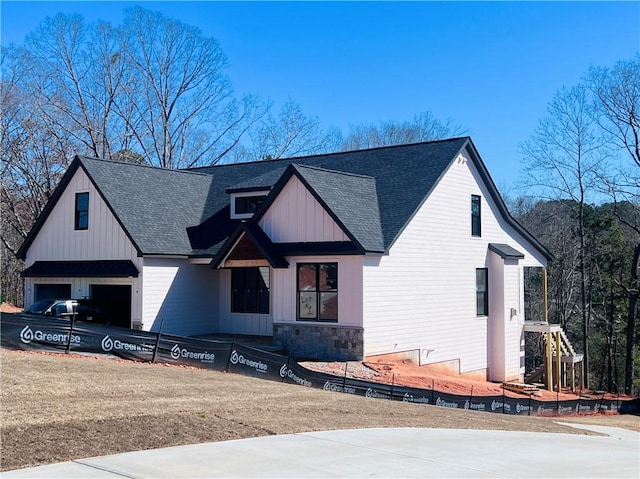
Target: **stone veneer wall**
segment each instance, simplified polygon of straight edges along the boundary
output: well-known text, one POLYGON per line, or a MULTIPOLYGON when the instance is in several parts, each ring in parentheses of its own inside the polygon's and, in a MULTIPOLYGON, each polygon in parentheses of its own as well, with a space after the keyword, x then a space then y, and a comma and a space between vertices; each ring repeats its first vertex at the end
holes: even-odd
POLYGON ((308 359, 345 361, 350 360, 363 360, 363 327, 334 326, 323 324, 298 322, 294 324, 277 323, 273 325, 273 344, 285 348, 288 355, 308 359))

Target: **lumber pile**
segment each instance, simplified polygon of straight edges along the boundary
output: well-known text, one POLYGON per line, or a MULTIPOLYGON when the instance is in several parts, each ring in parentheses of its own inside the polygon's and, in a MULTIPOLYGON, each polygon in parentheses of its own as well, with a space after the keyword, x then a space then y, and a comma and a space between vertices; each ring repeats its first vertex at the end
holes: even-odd
POLYGON ((503 382, 502 387, 511 391, 524 394, 528 394, 536 392, 539 390, 537 386, 532 384, 528 384, 512 382, 503 382))

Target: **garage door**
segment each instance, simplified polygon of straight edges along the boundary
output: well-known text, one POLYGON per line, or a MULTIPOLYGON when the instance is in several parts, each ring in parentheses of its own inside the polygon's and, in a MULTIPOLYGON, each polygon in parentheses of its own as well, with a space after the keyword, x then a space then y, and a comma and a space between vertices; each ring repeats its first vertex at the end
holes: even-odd
POLYGON ((95 301, 103 310, 105 314, 110 320, 112 326, 131 328, 131 285, 90 285, 91 291, 91 299, 95 301))
POLYGON ((34 301, 38 301, 48 299, 71 299, 71 284, 38 283, 34 284, 34 292, 35 296, 34 301))

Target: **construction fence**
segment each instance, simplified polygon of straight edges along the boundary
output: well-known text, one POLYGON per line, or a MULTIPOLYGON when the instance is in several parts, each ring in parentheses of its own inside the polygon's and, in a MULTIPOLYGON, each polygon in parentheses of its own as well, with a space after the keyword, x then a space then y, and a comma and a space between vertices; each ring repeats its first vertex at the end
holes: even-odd
POLYGON ((455 395, 433 389, 422 389, 378 383, 349 378, 346 369, 344 377, 312 371, 300 365, 294 358, 272 353, 230 341, 216 341, 185 337, 79 322, 73 322, 21 314, 2 314, 0 321, 0 344, 1 348, 57 352, 88 353, 113 356, 134 361, 164 363, 190 366, 217 371, 224 371, 286 383, 373 398, 506 414, 545 416, 584 415, 602 412, 623 412, 628 401, 617 399, 579 397, 575 400, 539 401, 531 396, 510 397, 504 394, 497 396, 473 396, 472 391, 468 396, 455 395))

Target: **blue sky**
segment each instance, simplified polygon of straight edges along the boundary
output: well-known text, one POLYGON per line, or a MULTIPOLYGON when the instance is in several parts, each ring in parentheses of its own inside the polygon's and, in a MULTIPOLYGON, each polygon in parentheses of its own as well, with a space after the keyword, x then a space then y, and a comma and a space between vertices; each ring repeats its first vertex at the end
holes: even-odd
POLYGON ((237 93, 253 93, 272 100, 278 109, 288 97, 300 104, 306 115, 318 116, 325 127, 336 126, 346 133, 350 124, 409 120, 417 113, 428 110, 441 119, 451 118, 467 128, 499 188, 509 191, 523 168, 517 146, 530 136, 556 90, 577 83, 590 66, 609 66, 640 51, 640 2, 271 2, 17 2, 1 1, 1 44, 18 43, 46 17, 59 13, 81 13, 89 23, 99 18, 119 24, 124 7, 141 5, 200 28, 205 35, 217 38, 230 61, 229 74, 237 93))

